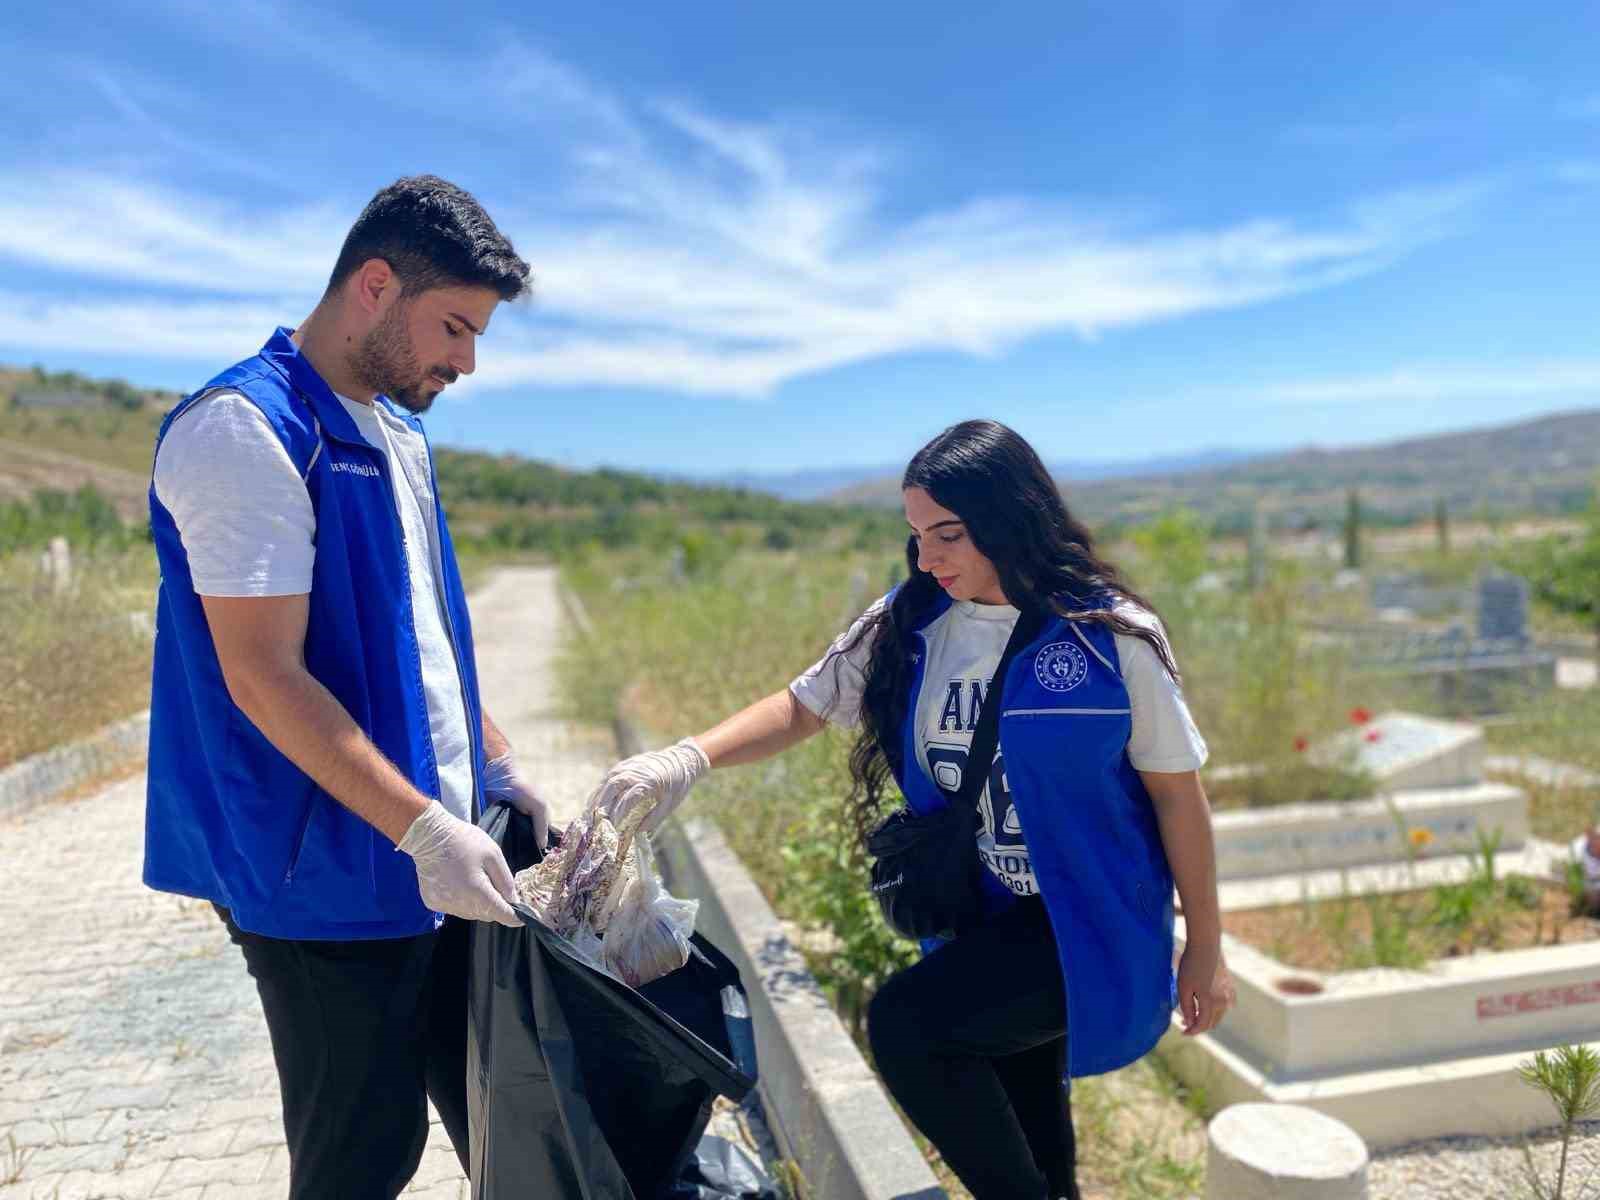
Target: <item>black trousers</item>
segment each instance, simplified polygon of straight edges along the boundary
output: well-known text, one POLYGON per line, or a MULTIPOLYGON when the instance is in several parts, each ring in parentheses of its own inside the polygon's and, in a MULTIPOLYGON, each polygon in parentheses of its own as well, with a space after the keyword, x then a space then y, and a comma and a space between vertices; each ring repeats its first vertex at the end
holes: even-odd
POLYGON ((1075 1144, 1068 1087, 1063 1083, 1067 1031, 1065 993, 1051 927, 1042 901, 1032 897, 1002 916, 962 935, 884 982, 868 1010, 869 1037, 877 1068, 900 1106, 978 1200, 1078 1200, 1075 1144))
POLYGON ((408 938, 345 942, 280 940, 243 932, 220 906, 217 910, 254 978, 266 1018, 279 1078, 290 1169, 290 1200, 395 1200, 418 1168, 427 1138, 427 1099, 432 1098, 465 1172, 469 1153, 466 1092, 467 925, 452 918, 437 932, 408 938))

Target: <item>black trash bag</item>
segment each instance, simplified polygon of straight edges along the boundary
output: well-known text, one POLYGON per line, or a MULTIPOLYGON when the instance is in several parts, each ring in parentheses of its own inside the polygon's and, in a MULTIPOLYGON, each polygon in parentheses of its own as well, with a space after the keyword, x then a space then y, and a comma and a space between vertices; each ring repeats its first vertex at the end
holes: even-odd
MULTIPOLYGON (((743 996, 735 967, 697 933, 689 965, 637 991, 583 962, 568 943, 519 905, 521 929, 480 921, 472 927, 468 1033, 468 1090, 472 1200, 663 1200, 692 1160, 718 1094, 741 1101, 755 1084, 734 1060, 735 1039, 723 1014, 725 988, 743 996)), ((499 803, 487 810, 480 824, 500 845, 514 873, 540 859, 528 818, 499 803)))
POLYGON ((694 1156, 686 1165, 678 1183, 669 1195, 669 1200, 779 1200, 779 1194, 773 1181, 764 1171, 760 1162, 744 1148, 716 1135, 706 1134, 701 1140, 694 1156))

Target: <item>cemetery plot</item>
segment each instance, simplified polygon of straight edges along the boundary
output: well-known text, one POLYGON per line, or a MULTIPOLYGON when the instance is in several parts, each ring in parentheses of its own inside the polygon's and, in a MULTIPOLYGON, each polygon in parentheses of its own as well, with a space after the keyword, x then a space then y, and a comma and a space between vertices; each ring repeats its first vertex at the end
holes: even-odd
POLYGON ((1600 939, 1600 921, 1577 912, 1569 888, 1525 875, 1489 880, 1479 875, 1460 882, 1394 894, 1343 895, 1290 905, 1230 912, 1224 916, 1224 931, 1290 967, 1327 973, 1373 966, 1422 967, 1435 960, 1486 951, 1516 950, 1600 939))
POLYGON ((1600 923, 1573 915, 1564 848, 1531 841, 1521 851, 1240 881, 1223 885, 1224 954, 1238 991, 1238 1004, 1218 1031, 1195 1039, 1171 1033, 1157 1049, 1176 1073, 1218 1105, 1259 1099, 1306 1104, 1346 1122, 1377 1148, 1449 1134, 1516 1134, 1549 1124, 1548 1105, 1517 1078, 1516 1067, 1536 1050, 1567 1043, 1591 1043, 1600 1032, 1600 923))

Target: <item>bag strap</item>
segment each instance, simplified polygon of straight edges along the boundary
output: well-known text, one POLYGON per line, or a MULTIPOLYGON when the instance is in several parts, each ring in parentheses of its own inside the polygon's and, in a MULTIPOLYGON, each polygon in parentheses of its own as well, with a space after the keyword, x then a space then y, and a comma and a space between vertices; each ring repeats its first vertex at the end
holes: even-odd
POLYGON ((1009 667, 1018 653, 1038 636, 1044 625, 1044 614, 1035 610, 1022 612, 1017 619, 980 707, 979 716, 962 775, 962 783, 955 800, 975 809, 995 755, 998 743, 998 723, 1002 692, 1009 667))

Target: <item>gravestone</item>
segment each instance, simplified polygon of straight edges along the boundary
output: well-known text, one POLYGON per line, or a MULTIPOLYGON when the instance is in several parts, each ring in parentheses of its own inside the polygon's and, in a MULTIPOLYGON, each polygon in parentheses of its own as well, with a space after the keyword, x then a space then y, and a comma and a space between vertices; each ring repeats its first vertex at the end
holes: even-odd
POLYGON ((1526 642, 1529 604, 1529 586, 1525 580, 1515 575, 1503 574, 1490 574, 1481 578, 1478 585, 1478 607, 1477 628, 1478 638, 1484 641, 1526 642))
POLYGON ((1416 607, 1415 601, 1421 581, 1419 576, 1407 574, 1391 574, 1375 575, 1371 587, 1371 606, 1378 611, 1393 609, 1412 609, 1416 607))
POLYGON ((52 538, 41 560, 42 565, 55 593, 59 594, 70 590, 72 579, 72 562, 70 545, 65 537, 57 536, 52 538))

